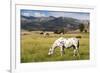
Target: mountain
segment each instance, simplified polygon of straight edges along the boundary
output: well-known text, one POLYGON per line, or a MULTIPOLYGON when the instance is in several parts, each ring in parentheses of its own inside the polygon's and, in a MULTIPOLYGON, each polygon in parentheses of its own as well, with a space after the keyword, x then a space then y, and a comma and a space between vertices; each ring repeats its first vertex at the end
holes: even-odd
POLYGON ((82 23, 86 21, 84 19, 84 21, 73 18, 65 17, 56 17, 52 16, 46 17, 35 17, 31 16, 29 17, 25 16, 21 16, 21 29, 27 30, 40 31, 53 31, 64 28, 66 30, 71 31, 69 30, 74 30, 78 29, 78 28, 81 22, 82 23))

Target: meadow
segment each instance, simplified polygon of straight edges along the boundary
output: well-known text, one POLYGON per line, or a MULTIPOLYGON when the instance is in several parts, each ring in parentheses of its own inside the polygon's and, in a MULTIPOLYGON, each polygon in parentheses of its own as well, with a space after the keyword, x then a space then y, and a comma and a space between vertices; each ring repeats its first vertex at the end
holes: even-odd
POLYGON ((36 32, 30 32, 27 34, 21 34, 21 53, 20 51, 21 59, 21 63, 25 63, 36 62, 46 62, 50 61, 48 62, 53 61, 67 61, 82 60, 89 60, 89 55, 90 57, 89 53, 90 55, 89 49, 90 51, 89 44, 89 33, 68 33, 63 35, 50 33, 49 37, 48 35, 47 37, 40 34, 36 32), (68 49, 65 49, 65 53, 62 57, 60 54, 60 49, 58 48, 57 47, 55 51, 56 51, 54 55, 50 56, 48 55, 48 51, 49 49, 52 45, 54 41, 60 37, 62 36, 66 38, 69 38, 79 36, 83 37, 78 39, 80 40, 80 45, 79 49, 80 53, 80 57, 76 57, 78 56, 74 57, 73 54, 73 50, 72 48, 68 49))

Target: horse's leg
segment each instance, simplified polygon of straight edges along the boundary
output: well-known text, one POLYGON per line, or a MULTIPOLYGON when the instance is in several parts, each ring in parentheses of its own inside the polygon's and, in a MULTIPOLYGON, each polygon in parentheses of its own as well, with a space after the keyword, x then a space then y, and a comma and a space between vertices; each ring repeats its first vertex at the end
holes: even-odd
POLYGON ((73 56, 76 56, 76 51, 78 50, 74 49, 73 54, 74 52, 73 56))
POLYGON ((77 51, 77 56, 80 56, 79 51, 79 41, 76 47, 75 47, 77 51))
POLYGON ((62 57, 64 53, 64 49, 62 45, 60 48, 61 55, 62 57))
POLYGON ((79 48, 76 47, 78 46, 75 46, 74 51, 74 56, 77 56, 75 55, 80 56, 79 52, 79 48))
POLYGON ((79 48, 77 48, 77 56, 79 56, 80 58, 79 48))
POLYGON ((64 51, 65 47, 63 45, 63 54, 65 54, 65 49, 64 51))
POLYGON ((72 48, 73 46, 73 56, 76 56, 76 48, 73 44, 72 48))

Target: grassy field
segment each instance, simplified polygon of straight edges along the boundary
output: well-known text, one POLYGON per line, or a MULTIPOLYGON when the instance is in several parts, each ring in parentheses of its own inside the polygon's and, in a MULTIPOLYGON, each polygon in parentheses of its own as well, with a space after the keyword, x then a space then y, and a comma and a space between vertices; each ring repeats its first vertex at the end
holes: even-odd
POLYGON ((69 49, 65 49, 65 55, 61 56, 60 55, 60 49, 58 48, 54 51, 56 51, 54 55, 52 56, 48 56, 48 51, 51 46, 52 46, 53 42, 61 36, 61 35, 54 34, 50 34, 50 36, 46 37, 43 36, 43 35, 35 33, 36 32, 31 32, 28 34, 24 34, 26 35, 21 34, 21 63, 37 62, 41 62, 54 61, 63 61, 78 60, 88 60, 89 58, 89 33, 85 33, 69 34, 64 34, 63 37, 67 38, 79 36, 81 36, 83 37, 79 39, 80 41, 80 58, 78 57, 73 57, 73 49, 71 48, 69 49))

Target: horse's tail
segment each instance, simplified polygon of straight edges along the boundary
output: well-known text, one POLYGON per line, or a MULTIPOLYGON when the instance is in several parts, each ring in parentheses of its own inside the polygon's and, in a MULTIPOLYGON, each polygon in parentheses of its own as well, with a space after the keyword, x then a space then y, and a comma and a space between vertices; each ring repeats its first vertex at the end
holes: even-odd
POLYGON ((77 49, 78 47, 79 49, 79 44, 80 44, 78 39, 77 49))

